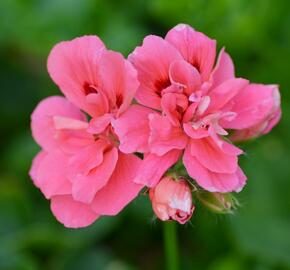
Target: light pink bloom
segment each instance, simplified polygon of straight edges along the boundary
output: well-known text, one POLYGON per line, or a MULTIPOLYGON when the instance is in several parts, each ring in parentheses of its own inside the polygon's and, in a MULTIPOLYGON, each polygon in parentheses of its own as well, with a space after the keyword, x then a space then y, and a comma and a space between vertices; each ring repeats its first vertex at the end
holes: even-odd
POLYGON ((228 134, 228 130, 235 130, 243 132, 258 125, 263 125, 263 130, 255 133, 265 133, 277 123, 279 107, 276 96, 278 91, 277 87, 251 84, 245 79, 235 77, 233 63, 229 55, 222 48, 215 65, 216 51, 216 42, 199 32, 186 25, 182 24, 170 30, 164 39, 152 35, 145 37, 142 46, 136 48, 129 58, 137 70, 140 83, 135 99, 142 105, 134 105, 119 118, 112 123, 121 142, 120 148, 124 153, 139 152, 145 152, 145 158, 134 182, 145 184, 150 187, 154 187, 168 168, 178 161, 181 157, 189 175, 204 189, 214 192, 223 192, 240 191, 247 179, 238 165, 238 156, 243 152, 224 139, 228 134))
POLYGON ((123 209, 130 201, 136 197, 143 185, 132 182, 142 161, 133 154, 124 154, 119 152, 117 143, 118 139, 111 125, 111 121, 118 118, 129 107, 138 86, 137 75, 132 65, 118 53, 106 50, 103 44, 96 36, 87 36, 70 41, 60 43, 53 48, 48 60, 48 69, 52 78, 70 101, 62 97, 50 97, 41 102, 34 111, 31 118, 32 135, 43 150, 34 159, 30 173, 34 183, 51 202, 51 209, 56 218, 67 227, 77 228, 87 226, 103 215, 115 215, 123 209), (92 117, 88 123, 86 115, 79 110, 76 105, 92 117))
POLYGON ((186 181, 183 179, 174 180, 170 177, 163 177, 160 181, 155 187, 150 189, 149 193, 152 204, 153 211, 160 220, 164 221, 171 220, 175 220, 182 224, 186 223, 191 217, 194 210, 194 206, 192 203, 192 196, 190 188, 186 181))

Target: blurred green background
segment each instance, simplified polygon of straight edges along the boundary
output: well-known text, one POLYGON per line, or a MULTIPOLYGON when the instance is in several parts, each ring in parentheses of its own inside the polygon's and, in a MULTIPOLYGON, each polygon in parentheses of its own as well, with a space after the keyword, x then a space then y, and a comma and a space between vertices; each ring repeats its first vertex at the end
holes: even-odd
POLYGON ((1 83, 0 104, 1 133, 0 150, 0 270, 40 269, 49 270, 67 269, 72 270, 111 269, 164 269, 164 259, 162 237, 162 224, 154 219, 148 198, 141 196, 116 217, 103 218, 89 228, 78 230, 69 230, 56 222, 49 210, 49 203, 33 185, 28 176, 31 161, 38 149, 31 137, 29 125, 31 111, 42 98, 60 93, 49 77, 46 70, 46 58, 52 46, 57 42, 86 34, 97 34, 103 39, 108 48, 120 51, 126 55, 140 44, 144 35, 151 33, 163 35, 177 23, 184 22, 218 40, 219 49, 224 45, 233 58, 236 66, 236 74, 255 82, 280 84, 282 96, 283 119, 273 132, 262 138, 242 145, 247 154, 242 157, 241 164, 249 179, 246 187, 238 196, 243 206, 235 215, 225 216, 214 215, 198 204, 190 225, 178 226, 182 269, 233 270, 252 269, 256 270, 281 269, 290 269, 290 106, 290 2, 285 0, 220 0, 216 1, 188 0, 134 0, 0 0, 0 79, 1 83))

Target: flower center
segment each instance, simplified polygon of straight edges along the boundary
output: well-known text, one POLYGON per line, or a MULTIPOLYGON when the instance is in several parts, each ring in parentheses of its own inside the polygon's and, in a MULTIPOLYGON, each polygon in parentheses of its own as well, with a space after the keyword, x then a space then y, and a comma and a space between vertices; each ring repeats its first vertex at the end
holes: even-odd
POLYGON ((161 97, 161 91, 166 88, 170 86, 171 84, 169 77, 166 78, 158 80, 155 81, 154 85, 155 89, 155 93, 160 97, 161 97))
POLYGON ((98 93, 97 87, 93 85, 88 83, 89 82, 85 82, 83 86, 83 90, 85 95, 87 96, 87 95, 95 93, 95 94, 98 93))
POLYGON ((122 106, 123 101, 123 97, 120 93, 118 96, 117 94, 116 100, 116 104, 117 108, 120 108, 121 104, 122 106))

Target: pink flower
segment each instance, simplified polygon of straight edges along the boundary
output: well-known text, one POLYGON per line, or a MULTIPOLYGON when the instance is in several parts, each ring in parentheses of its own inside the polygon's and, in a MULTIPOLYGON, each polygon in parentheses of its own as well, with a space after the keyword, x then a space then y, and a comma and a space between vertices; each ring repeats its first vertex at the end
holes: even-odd
POLYGON ((120 53, 107 50, 101 40, 95 36, 86 36, 57 44, 52 50, 48 58, 48 70, 52 79, 59 87, 65 97, 50 97, 41 102, 32 114, 31 123, 33 137, 42 149, 33 162, 30 173, 34 183, 51 202, 51 209, 56 218, 66 226, 74 228, 87 226, 103 215, 116 215, 135 197, 144 185, 150 187, 150 196, 154 211, 161 220, 173 219, 184 224, 191 216, 194 209, 190 189, 186 181, 181 179, 175 181, 169 177, 165 177, 160 181, 166 171, 181 159, 189 175, 203 188, 211 192, 222 192, 240 191, 245 184, 246 178, 238 164, 238 156, 242 154, 241 150, 233 145, 230 141, 243 140, 268 133, 278 122, 281 116, 279 88, 273 85, 251 84, 247 80, 235 77, 233 63, 229 55, 222 48, 216 62, 216 42, 186 25, 181 24, 170 30, 164 39, 151 35, 146 37, 141 47, 137 47, 126 61, 120 53), (135 152, 143 153, 143 161, 136 156, 135 152), (131 106, 134 96, 139 103, 131 106))
POLYGON ((182 224, 186 223, 191 217, 194 210, 194 206, 192 203, 192 197, 190 188, 185 180, 182 179, 174 180, 170 177, 163 177, 160 181, 154 188, 150 189, 149 193, 153 208, 154 212, 159 219, 163 221, 170 220, 175 220, 182 224))
POLYGON ((181 24, 170 30, 164 39, 152 35, 145 37, 142 46, 136 48, 129 58, 137 70, 140 83, 135 99, 142 105, 134 105, 116 120, 112 122, 120 141, 120 150, 125 153, 140 152, 145 152, 145 157, 135 179, 135 183, 141 183, 150 187, 154 187, 166 171, 170 167, 182 157, 184 165, 189 175, 203 188, 212 192, 223 192, 240 191, 245 184, 246 178, 238 164, 238 156, 243 152, 224 138, 228 135, 228 130, 236 130, 239 134, 263 124, 263 128, 254 134, 265 133, 277 123, 278 119, 279 106, 276 99, 278 88, 270 86, 251 84, 245 79, 235 77, 233 63, 229 55, 222 48, 215 65, 216 51, 216 42, 199 32, 186 25, 181 24))
POLYGON ((30 173, 34 183, 51 202, 51 209, 56 218, 67 227, 77 228, 87 226, 103 215, 115 215, 123 209, 138 193, 143 185, 132 182, 142 161, 133 154, 124 154, 118 151, 118 139, 110 122, 117 118, 128 109, 138 86, 137 75, 131 64, 123 58, 121 54, 107 50, 99 39, 93 36, 86 36, 66 42, 62 42, 54 47, 48 58, 48 69, 51 77, 68 99, 61 97, 50 97, 41 102, 34 111, 31 118, 31 124, 33 136, 42 149, 40 153, 34 159, 30 173), (85 114, 78 109, 79 107, 92 117, 89 123, 85 114))

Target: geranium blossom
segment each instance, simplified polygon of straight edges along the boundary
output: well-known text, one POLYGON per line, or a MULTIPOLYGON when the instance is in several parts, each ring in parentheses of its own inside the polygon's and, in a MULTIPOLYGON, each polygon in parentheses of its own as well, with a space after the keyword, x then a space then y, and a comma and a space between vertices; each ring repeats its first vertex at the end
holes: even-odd
POLYGON ((120 139, 120 150, 126 153, 137 152, 145 152, 144 159, 134 182, 152 187, 156 185, 164 173, 181 158, 188 173, 202 188, 212 192, 223 192, 240 191, 245 184, 246 178, 238 164, 238 156, 243 153, 225 137, 229 135, 228 130, 236 130, 235 136, 253 130, 247 138, 268 132, 277 122, 280 116, 279 111, 279 94, 277 86, 272 86, 257 84, 251 84, 248 80, 235 77, 233 61, 223 48, 216 59, 216 42, 187 25, 181 24, 170 30, 164 40, 160 37, 151 35, 145 37, 142 46, 136 48, 129 58, 137 70, 140 83, 135 99, 142 105, 134 105, 119 118, 112 123, 120 139))
POLYGON ((133 154, 123 154, 118 149, 118 139, 111 125, 111 121, 117 118, 129 107, 138 86, 137 74, 131 64, 123 58, 121 54, 107 50, 101 41, 96 36, 86 36, 67 42, 62 42, 54 47, 48 58, 48 70, 53 80, 59 87, 66 97, 50 97, 41 102, 32 114, 32 128, 33 136, 42 149, 33 162, 30 174, 35 184, 51 202, 51 209, 58 220, 68 227, 81 227, 89 225, 102 215, 115 215, 138 194, 143 185, 132 182, 140 165, 141 160, 133 154), (87 122, 87 117, 80 109, 89 114, 91 120, 87 122))

